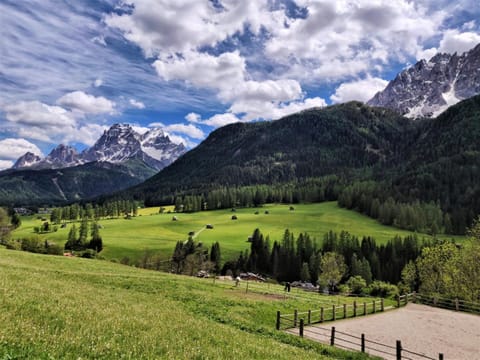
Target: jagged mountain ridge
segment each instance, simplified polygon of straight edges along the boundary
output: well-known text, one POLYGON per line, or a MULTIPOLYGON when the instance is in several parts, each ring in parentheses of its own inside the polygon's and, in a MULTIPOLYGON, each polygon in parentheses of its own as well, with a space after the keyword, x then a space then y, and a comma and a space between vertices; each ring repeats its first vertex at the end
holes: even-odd
POLYGON ((78 153, 75 148, 61 144, 54 148, 43 160, 31 153, 27 153, 18 159, 12 169, 20 169, 24 168, 37 169, 57 169, 76 166, 91 162, 107 162, 116 164, 120 164, 132 159, 140 160, 153 169, 160 170, 171 163, 186 151, 182 143, 178 145, 170 141, 169 137, 159 128, 153 129, 143 134, 138 133, 129 124, 114 124, 107 130, 103 134, 92 147, 85 149, 82 153, 78 153))
POLYGON ((462 54, 437 54, 428 61, 422 60, 397 75, 395 79, 391 81, 384 90, 377 93, 367 104, 373 106, 387 107, 401 114, 411 118, 428 117, 435 117, 451 106, 462 100, 469 98, 480 93, 480 44, 469 51, 462 54))

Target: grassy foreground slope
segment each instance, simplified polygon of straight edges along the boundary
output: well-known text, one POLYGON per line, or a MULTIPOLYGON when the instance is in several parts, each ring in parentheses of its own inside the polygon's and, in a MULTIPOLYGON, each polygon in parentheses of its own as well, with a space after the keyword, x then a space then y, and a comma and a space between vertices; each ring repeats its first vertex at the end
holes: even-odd
MULTIPOLYGON (((249 247, 247 240, 255 228, 260 228, 263 234, 270 236, 271 242, 281 239, 286 228, 296 235, 303 231, 321 241, 325 233, 331 230, 338 232, 345 230, 357 236, 373 236, 378 243, 383 243, 397 235, 404 236, 413 234, 411 232, 383 225, 377 221, 361 214, 338 207, 336 202, 324 202, 326 203, 294 205, 295 211, 290 211, 288 205, 269 205, 257 209, 251 208, 239 209, 234 213, 229 210, 208 211, 188 214, 158 214, 158 207, 139 210, 139 216, 129 220, 121 219, 103 220, 99 222, 105 227, 101 231, 105 247, 101 254, 106 258, 119 260, 127 256, 131 259, 137 259, 147 249, 161 253, 166 259, 171 255, 177 241, 186 240, 190 231, 197 232, 196 239, 208 245, 218 241, 221 246, 223 259, 226 260, 249 247), (215 229, 204 229, 206 224, 213 224, 215 229), (232 213, 237 216, 239 220, 231 220, 232 213), (177 216, 178 221, 172 221, 173 215, 177 216)), ((13 233, 14 238, 33 236, 33 226, 39 226, 41 221, 32 217, 22 219, 22 226, 13 233)), ((41 237, 61 244, 65 243, 71 224, 68 227, 49 234, 41 235, 41 237)), ((418 234, 419 237, 429 237, 425 234, 418 234)))
POLYGON ((364 355, 327 347, 274 330, 275 311, 290 312, 295 308, 306 308, 299 300, 288 300, 249 293, 233 288, 223 288, 203 280, 138 269, 102 261, 40 255, 0 249, 0 344, 0 359, 77 359, 81 358, 114 359, 208 359, 310 359, 329 358, 364 359, 364 355))

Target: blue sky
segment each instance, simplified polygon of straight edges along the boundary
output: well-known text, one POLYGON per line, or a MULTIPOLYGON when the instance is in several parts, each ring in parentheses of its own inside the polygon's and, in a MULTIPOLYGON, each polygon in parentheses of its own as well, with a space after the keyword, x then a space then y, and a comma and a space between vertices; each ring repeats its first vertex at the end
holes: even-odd
POLYGON ((0 169, 10 167, 16 159, 28 150, 44 156, 58 143, 71 144, 81 150, 95 141, 113 123, 130 123, 142 131, 161 125, 174 141, 193 147, 219 126, 238 121, 271 120, 307 108, 354 100, 366 101, 385 86, 399 71, 422 58, 428 59, 437 52, 461 53, 480 43, 480 4, 475 0, 450 1, 365 0, 318 1, 304 0, 65 0, 1 0, 0 8, 0 169))

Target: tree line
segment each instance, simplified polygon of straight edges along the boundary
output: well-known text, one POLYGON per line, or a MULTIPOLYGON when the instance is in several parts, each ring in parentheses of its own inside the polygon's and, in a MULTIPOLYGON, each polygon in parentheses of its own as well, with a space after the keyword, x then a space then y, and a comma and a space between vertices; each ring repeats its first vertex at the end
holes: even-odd
POLYGON ((56 224, 66 221, 74 221, 86 219, 88 220, 108 218, 117 218, 121 216, 137 216, 138 212, 138 202, 130 200, 117 200, 103 203, 104 204, 94 204, 90 203, 82 204, 73 204, 68 206, 53 208, 50 217, 50 221, 55 224, 56 224))
POLYGON ((401 271, 408 262, 414 260, 420 255, 422 248, 430 244, 429 240, 419 239, 415 235, 402 238, 397 236, 386 243, 378 245, 372 237, 366 236, 361 239, 345 231, 338 233, 331 231, 325 234, 321 243, 312 238, 306 233, 302 233, 295 237, 287 228, 281 240, 272 243, 268 236, 264 237, 260 230, 256 229, 252 235, 250 249, 243 252, 234 260, 226 261, 222 269, 222 274, 231 273, 235 275, 244 271, 250 271, 268 275, 281 282, 298 280, 307 281, 317 284, 328 267, 335 271, 344 268, 336 278, 331 287, 335 288, 339 283, 347 281, 351 277, 360 276, 368 284, 376 280, 397 284, 401 279, 401 271))
POLYGON ((391 191, 386 190, 381 184, 371 181, 357 182, 345 187, 340 193, 338 197, 338 204, 342 207, 360 212, 379 221, 385 225, 392 225, 404 229, 412 231, 427 233, 434 235, 443 232, 447 234, 453 234, 460 231, 456 223, 452 223, 452 219, 448 213, 443 213, 438 202, 423 203, 416 201, 413 203, 403 203, 395 201, 391 195, 391 191))
POLYGON ((84 251, 88 249, 94 250, 97 253, 101 252, 103 248, 103 242, 102 238, 100 234, 100 225, 96 222, 89 223, 88 219, 83 219, 80 224, 78 231, 75 223, 72 225, 69 231, 67 240, 64 246, 65 250, 76 251, 84 251), (90 240, 88 240, 88 236, 90 233, 90 240))

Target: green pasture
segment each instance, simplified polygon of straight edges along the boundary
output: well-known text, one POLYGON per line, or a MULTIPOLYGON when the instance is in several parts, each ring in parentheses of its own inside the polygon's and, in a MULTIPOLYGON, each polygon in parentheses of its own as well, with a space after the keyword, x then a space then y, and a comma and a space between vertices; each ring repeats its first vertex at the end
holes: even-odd
MULTIPOLYGON (((127 220, 122 218, 116 219, 101 220, 101 233, 104 243, 103 258, 120 260, 125 257, 136 259, 147 249, 161 253, 166 259, 170 256, 177 241, 187 239, 189 232, 194 231, 196 239, 208 245, 218 241, 221 246, 223 260, 230 258, 249 247, 248 238, 257 227, 272 241, 281 239, 286 228, 297 235, 301 232, 306 232, 321 242, 325 233, 331 230, 338 232, 345 230, 357 236, 373 236, 379 244, 385 242, 397 235, 405 236, 413 233, 383 225, 375 220, 354 211, 339 208, 336 202, 326 202, 324 203, 295 205, 292 212, 287 205, 269 205, 259 208, 242 208, 232 213, 231 209, 177 214, 169 213, 159 214, 159 207, 139 209, 139 216, 127 220), (206 224, 212 224, 214 229, 205 229, 206 224), (238 220, 231 220, 232 215, 236 215, 238 220), (172 221, 173 216, 177 217, 178 221, 172 221)), ((41 225, 41 221, 35 217, 22 217, 22 226, 13 233, 13 237, 18 238, 34 235, 32 227, 41 225)), ((65 243, 71 223, 65 228, 59 228, 57 232, 39 235, 43 238, 60 243, 65 243)), ((425 234, 418 234, 419 237, 429 237, 425 234)))
POLYGON ((294 309, 305 310, 324 302, 310 296, 331 301, 332 297, 312 294, 307 297, 282 297, 260 292, 246 292, 244 283, 239 289, 229 283, 215 283, 210 279, 199 279, 140 269, 105 261, 42 255, 0 248, 0 359, 240 359, 365 359, 368 355, 348 352, 306 340, 275 330, 275 316, 277 309, 285 314, 292 313, 294 309))

